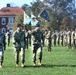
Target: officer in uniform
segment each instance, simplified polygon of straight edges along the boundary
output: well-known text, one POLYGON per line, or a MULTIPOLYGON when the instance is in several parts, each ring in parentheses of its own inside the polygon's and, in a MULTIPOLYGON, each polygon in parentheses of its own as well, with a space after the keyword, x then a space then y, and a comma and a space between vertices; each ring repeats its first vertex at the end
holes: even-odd
POLYGON ((38 57, 39 61, 38 59, 38 65, 40 65, 41 67, 42 63, 41 65, 42 57, 42 43, 43 35, 42 31, 41 31, 39 26, 37 27, 31 32, 32 36, 32 45, 33 57, 33 62, 35 67, 36 65, 36 54, 38 51, 38 57))
POLYGON ((51 32, 50 27, 47 27, 47 34, 45 36, 47 40, 47 45, 48 51, 51 51, 51 37, 52 33, 51 32))
POLYGON ((21 67, 25 67, 24 63, 25 61, 25 52, 26 44, 25 31, 22 30, 22 28, 21 24, 18 24, 17 26, 17 30, 14 32, 13 37, 13 43, 15 47, 15 56, 16 66, 20 65, 19 64, 19 52, 21 56, 21 67))
POLYGON ((4 52, 6 45, 6 41, 5 34, 1 32, 1 27, 0 30, 0 68, 2 68, 2 66, 4 58, 4 52))

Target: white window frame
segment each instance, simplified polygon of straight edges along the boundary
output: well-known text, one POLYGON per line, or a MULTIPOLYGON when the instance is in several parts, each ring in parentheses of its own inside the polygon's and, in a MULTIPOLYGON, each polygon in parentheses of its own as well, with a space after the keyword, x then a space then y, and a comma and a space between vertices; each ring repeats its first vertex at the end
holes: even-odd
POLYGON ((1 32, 2 31, 4 33, 6 33, 6 28, 2 28, 1 32))
POLYGON ((6 24, 6 18, 3 17, 1 22, 3 26, 4 25, 6 24))
POLYGON ((9 19, 9 24, 13 24, 13 20, 14 20, 11 16, 9 19))

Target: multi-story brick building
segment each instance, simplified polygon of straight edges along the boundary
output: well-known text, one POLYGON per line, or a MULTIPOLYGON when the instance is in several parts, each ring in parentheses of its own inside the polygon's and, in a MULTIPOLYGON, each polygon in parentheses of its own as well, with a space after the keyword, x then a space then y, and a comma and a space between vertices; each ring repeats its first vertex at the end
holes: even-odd
POLYGON ((3 30, 1 31, 6 33, 8 29, 9 30, 13 30, 13 28, 14 20, 17 14, 22 13, 23 15, 24 11, 22 8, 14 7, 10 7, 10 4, 7 4, 7 7, 2 8, 0 11, 0 28, 3 30))

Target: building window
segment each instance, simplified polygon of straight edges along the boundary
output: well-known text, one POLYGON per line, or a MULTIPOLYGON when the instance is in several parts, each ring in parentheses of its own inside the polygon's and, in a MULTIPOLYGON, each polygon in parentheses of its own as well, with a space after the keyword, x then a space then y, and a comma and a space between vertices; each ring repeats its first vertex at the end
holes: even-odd
POLYGON ((9 18, 9 24, 13 24, 13 18, 9 18))
POLYGON ((2 28, 2 32, 5 33, 6 33, 6 28, 2 28))
POLYGON ((6 23, 6 18, 2 18, 2 25, 5 25, 6 23))

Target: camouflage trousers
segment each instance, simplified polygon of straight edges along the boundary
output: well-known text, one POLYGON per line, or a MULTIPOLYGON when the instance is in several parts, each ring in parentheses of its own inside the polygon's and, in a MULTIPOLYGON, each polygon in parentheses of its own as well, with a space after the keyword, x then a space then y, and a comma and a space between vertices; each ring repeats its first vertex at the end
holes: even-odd
POLYGON ((32 45, 33 57, 33 62, 36 63, 36 55, 38 52, 38 58, 41 63, 42 57, 42 45, 32 45))
POLYGON ((47 45, 48 51, 51 51, 51 39, 46 39, 46 43, 47 45))
POLYGON ((21 63, 23 63, 24 65, 25 59, 25 48, 15 48, 15 60, 17 65, 19 62, 19 54, 21 58, 21 63))
POLYGON ((0 62, 3 63, 4 57, 4 47, 0 47, 0 62))
POLYGON ((74 49, 76 49, 76 39, 74 39, 73 42, 74 49))

